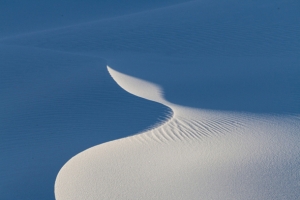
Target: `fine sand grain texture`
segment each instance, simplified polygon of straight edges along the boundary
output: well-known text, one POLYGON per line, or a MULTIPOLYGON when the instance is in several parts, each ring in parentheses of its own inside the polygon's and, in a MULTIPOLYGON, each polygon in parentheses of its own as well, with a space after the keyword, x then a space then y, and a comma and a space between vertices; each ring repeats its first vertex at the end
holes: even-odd
POLYGON ((107 143, 91 148, 73 157, 61 170, 56 180, 55 193, 57 199, 196 199, 264 199, 269 200, 278 199, 297 199, 299 195, 299 162, 300 156, 299 118, 291 116, 278 117, 210 111, 179 106, 166 101, 161 95, 161 89, 153 84, 118 72, 108 67, 110 74, 119 85, 128 92, 140 97, 161 103, 171 108, 174 113, 173 117, 160 126, 137 135, 107 143))
POLYGON ((107 72, 106 62, 102 59, 24 47, 0 46, 0 61, 1 65, 0 82, 0 156, 1 160, 0 169, 0 199, 7 200, 21 199, 36 200, 54 200, 53 188, 56 176, 61 167, 72 157, 78 153, 92 146, 123 137, 142 131, 155 124, 165 120, 171 114, 170 109, 162 105, 134 97, 118 87, 107 72))
POLYGON ((114 0, 60 1, 56 0, 42 3, 36 0, 24 3, 13 0, 0 2, 0 199, 53 200, 143 199, 174 200, 178 199, 213 200, 300 200, 300 92, 300 2, 296 0, 192 0, 155 0, 151 1, 135 0, 122 1, 114 0))

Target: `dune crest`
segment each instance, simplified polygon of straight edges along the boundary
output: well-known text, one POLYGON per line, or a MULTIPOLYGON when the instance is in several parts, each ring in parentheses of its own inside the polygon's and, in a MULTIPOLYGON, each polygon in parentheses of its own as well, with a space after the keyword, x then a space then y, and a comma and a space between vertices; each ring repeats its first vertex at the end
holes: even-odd
POLYGON ((291 200, 300 199, 300 176, 299 172, 300 154, 300 39, 300 1, 292 0, 233 1, 223 0, 164 0, 142 1, 135 0, 123 1, 116 0, 104 1, 27 1, 23 3, 12 0, 1 5, 0 32, 0 158, 0 199, 31 199, 54 200, 54 181, 56 176, 55 195, 58 200, 106 199, 221 200, 291 200))
MULTIPOLYGON (((298 145, 300 140, 299 135, 299 119, 292 117, 273 117, 203 110, 179 106, 171 103, 166 103, 174 112, 173 117, 162 125, 140 134, 106 143, 91 148, 75 156, 66 163, 58 174, 55 185, 55 195, 58 200, 73 199, 171 199, 214 199, 218 200, 231 199, 263 199, 267 200, 282 199, 294 199, 298 194, 298 186, 300 178, 296 175, 298 167, 300 149, 298 145)), ((137 96, 163 103, 167 102, 161 97, 161 90, 153 84, 118 72, 108 67, 109 72, 117 83, 125 90, 137 96)))
POLYGON ((116 83, 127 92, 139 97, 140 97, 160 103, 164 104, 167 102, 163 99, 162 94, 163 96, 162 91, 160 87, 159 86, 137 78, 131 77, 127 75, 121 73, 107 66, 108 71, 116 83))

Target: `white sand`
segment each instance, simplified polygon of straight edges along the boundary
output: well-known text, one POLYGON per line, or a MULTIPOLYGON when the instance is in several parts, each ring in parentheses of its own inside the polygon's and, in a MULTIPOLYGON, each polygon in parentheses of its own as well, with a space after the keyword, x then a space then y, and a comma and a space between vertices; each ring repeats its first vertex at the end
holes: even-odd
POLYGON ((5 29, 0 38, 0 135, 0 158, 4 164, 0 164, 0 199, 35 199, 52 200, 54 180, 58 172, 55 184, 55 196, 57 200, 108 199, 153 199, 254 200, 291 200, 300 199, 300 174, 299 170, 300 156, 300 51, 299 2, 294 0, 231 1, 223 0, 199 0, 171 5, 171 0, 166 0, 159 3, 139 3, 114 10, 113 3, 96 3, 103 10, 111 9, 115 12, 103 13, 93 4, 81 6, 77 4, 74 8, 80 8, 80 12, 67 11, 64 22, 59 13, 72 5, 65 4, 59 8, 50 2, 45 11, 35 2, 19 8, 12 6, 10 10, 3 7, 5 17, 0 21, 5 29), (24 18, 20 14, 32 9, 31 4, 41 9, 24 18), (21 17, 11 17, 8 13, 19 13, 21 17), (43 12, 45 17, 37 17, 43 12))
POLYGON ((174 116, 163 125, 143 133, 130 137, 106 143, 89 149, 73 157, 61 170, 58 175, 55 186, 56 199, 178 199, 266 199, 297 199, 299 192, 299 158, 300 152, 299 119, 291 117, 279 117, 252 115, 233 113, 208 111, 179 106, 168 102, 161 95, 160 89, 153 84, 129 76, 108 68, 111 75, 122 88, 135 95, 167 105, 173 110, 174 116))

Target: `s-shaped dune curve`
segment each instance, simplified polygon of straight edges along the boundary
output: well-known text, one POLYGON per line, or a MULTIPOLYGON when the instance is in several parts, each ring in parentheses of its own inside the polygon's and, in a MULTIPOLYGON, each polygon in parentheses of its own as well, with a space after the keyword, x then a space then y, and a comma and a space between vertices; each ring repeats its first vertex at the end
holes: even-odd
POLYGON ((299 118, 291 116, 265 116, 203 110, 176 105, 164 99, 162 93, 162 89, 157 85, 118 72, 108 67, 108 71, 116 82, 126 91, 140 97, 161 103, 171 108, 174 114, 170 120, 160 126, 140 134, 102 144, 86 150, 70 159, 62 168, 57 177, 55 185, 55 195, 57 200, 108 199, 144 199, 174 200, 191 199, 215 200, 238 199, 242 200, 259 199, 270 200, 299 199, 300 175, 299 171, 300 153, 299 118))

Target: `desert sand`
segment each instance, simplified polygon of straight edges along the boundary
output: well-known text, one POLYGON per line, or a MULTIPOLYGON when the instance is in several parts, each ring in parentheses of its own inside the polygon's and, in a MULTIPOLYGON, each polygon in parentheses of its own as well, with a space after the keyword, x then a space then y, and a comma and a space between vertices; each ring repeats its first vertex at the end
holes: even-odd
POLYGON ((25 5, 8 2, 0 6, 1 13, 6 17, 0 20, 0 27, 4 30, 0 34, 0 150, 0 199, 8 200, 13 199, 77 200, 88 199, 159 199, 250 200, 254 199, 273 200, 294 200, 300 198, 300 78, 300 22, 299 2, 294 0, 232 1, 197 1, 172 0, 146 2, 131 0, 126 3, 102 2, 79 3, 54 1, 44 4, 31 2, 25 5))

